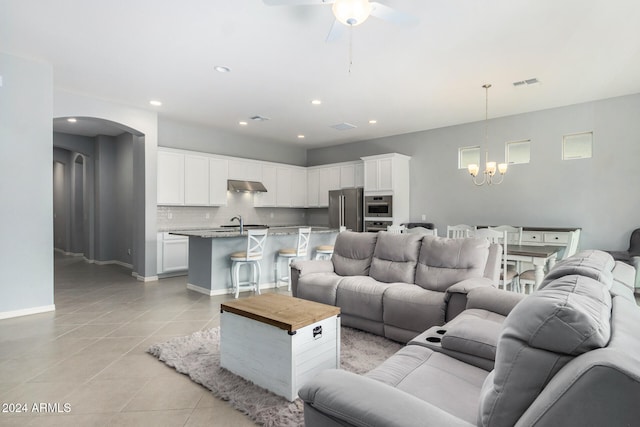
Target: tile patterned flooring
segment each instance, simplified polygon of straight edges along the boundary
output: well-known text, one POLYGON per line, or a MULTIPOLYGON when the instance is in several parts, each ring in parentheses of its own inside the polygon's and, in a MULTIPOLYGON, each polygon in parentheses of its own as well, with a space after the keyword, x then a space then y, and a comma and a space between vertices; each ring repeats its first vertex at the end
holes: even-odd
POLYGON ((211 394, 208 390, 168 367, 146 352, 150 345, 177 336, 187 335, 199 330, 219 326, 219 305, 231 296, 206 296, 186 289, 187 278, 183 276, 145 283, 135 280, 127 269, 114 265, 99 266, 85 262, 80 258, 55 253, 55 312, 0 320, 0 402, 6 410, 10 404, 28 405, 29 413, 0 412, 0 426, 250 426, 254 425, 248 418, 211 394), (51 404, 47 411, 33 412, 33 404, 51 404))

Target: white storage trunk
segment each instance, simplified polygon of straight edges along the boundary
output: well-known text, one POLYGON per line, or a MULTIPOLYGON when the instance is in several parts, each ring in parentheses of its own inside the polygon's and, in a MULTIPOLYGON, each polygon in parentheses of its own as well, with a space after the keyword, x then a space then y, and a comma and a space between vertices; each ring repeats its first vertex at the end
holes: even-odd
POLYGON ((229 312, 223 311, 221 315, 220 361, 221 366, 238 375, 291 401, 296 399, 299 388, 308 380, 324 369, 339 368, 340 346, 340 317, 335 315, 291 332, 263 322, 229 312))

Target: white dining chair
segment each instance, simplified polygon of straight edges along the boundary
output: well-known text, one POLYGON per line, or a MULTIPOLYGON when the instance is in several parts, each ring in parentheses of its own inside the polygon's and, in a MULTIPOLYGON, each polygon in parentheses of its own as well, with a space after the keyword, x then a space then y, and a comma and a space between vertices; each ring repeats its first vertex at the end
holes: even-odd
POLYGON ((390 225, 388 226, 387 227, 387 232, 391 233, 392 234, 402 234, 405 230, 405 226, 401 225, 390 225))
POLYGON ((437 236, 437 230, 436 228, 432 229, 428 229, 428 228, 417 226, 419 227, 406 228, 405 233, 419 234, 437 236))
POLYGON ((518 274, 515 269, 509 269, 507 264, 508 248, 508 242, 507 231, 503 231, 487 228, 480 228, 476 230, 474 237, 477 238, 486 238, 490 243, 501 244, 503 248, 502 261, 502 266, 500 274, 499 284, 503 289, 507 290, 507 286, 510 285, 512 291, 517 287, 518 274))
MULTIPOLYGON (((498 226, 491 226, 487 228, 500 231, 506 231, 507 235, 508 245, 521 245, 522 243, 523 227, 517 227, 509 225, 502 225, 498 226)), ((520 281, 519 273, 521 269, 520 262, 518 261, 511 261, 507 260, 507 268, 515 273, 517 277, 513 282, 511 286, 513 291, 522 292, 520 281)))
MULTIPOLYGON (((529 292, 527 293, 531 293, 535 291, 535 269, 527 269, 519 274, 519 282, 523 289, 522 289, 525 294, 528 286, 529 292)), ((568 233, 568 240, 563 253, 559 260, 565 259, 573 255, 577 252, 578 243, 579 239, 579 229, 568 233)))
POLYGON ((476 226, 474 226, 463 224, 459 224, 457 225, 453 225, 447 226, 447 238, 464 238, 473 237, 476 230, 476 226))
POLYGON ((268 231, 268 229, 247 230, 247 242, 246 251, 233 252, 230 256, 232 262, 231 269, 231 279, 235 297, 238 299, 240 288, 244 286, 248 287, 254 290, 256 294, 260 294, 260 283, 261 271, 260 262, 262 259, 268 231), (240 266, 247 265, 251 267, 251 273, 249 279, 242 283, 239 278, 240 274, 240 266))

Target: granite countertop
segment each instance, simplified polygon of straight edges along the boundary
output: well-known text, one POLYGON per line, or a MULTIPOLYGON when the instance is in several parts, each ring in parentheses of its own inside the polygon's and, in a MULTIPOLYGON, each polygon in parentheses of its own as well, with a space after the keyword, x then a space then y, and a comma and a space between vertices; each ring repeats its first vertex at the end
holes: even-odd
MULTIPOLYGON (((225 228, 221 227, 219 228, 202 229, 192 230, 175 230, 170 232, 170 234, 206 238, 217 238, 240 237, 246 236, 246 228, 244 234, 240 234, 239 228, 225 228)), ((270 226, 268 235, 289 235, 298 233, 298 229, 305 226, 270 226)), ((317 226, 312 226, 311 233, 327 233, 338 232, 339 230, 326 227, 317 226)))

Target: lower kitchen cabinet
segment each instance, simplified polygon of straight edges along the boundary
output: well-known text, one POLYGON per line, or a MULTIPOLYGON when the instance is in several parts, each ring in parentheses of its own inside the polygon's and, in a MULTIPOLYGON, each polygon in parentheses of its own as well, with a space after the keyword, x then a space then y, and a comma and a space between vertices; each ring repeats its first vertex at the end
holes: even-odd
POLYGON ((168 232, 158 232, 157 272, 158 274, 184 271, 188 270, 188 254, 189 244, 188 237, 173 235, 168 232))

